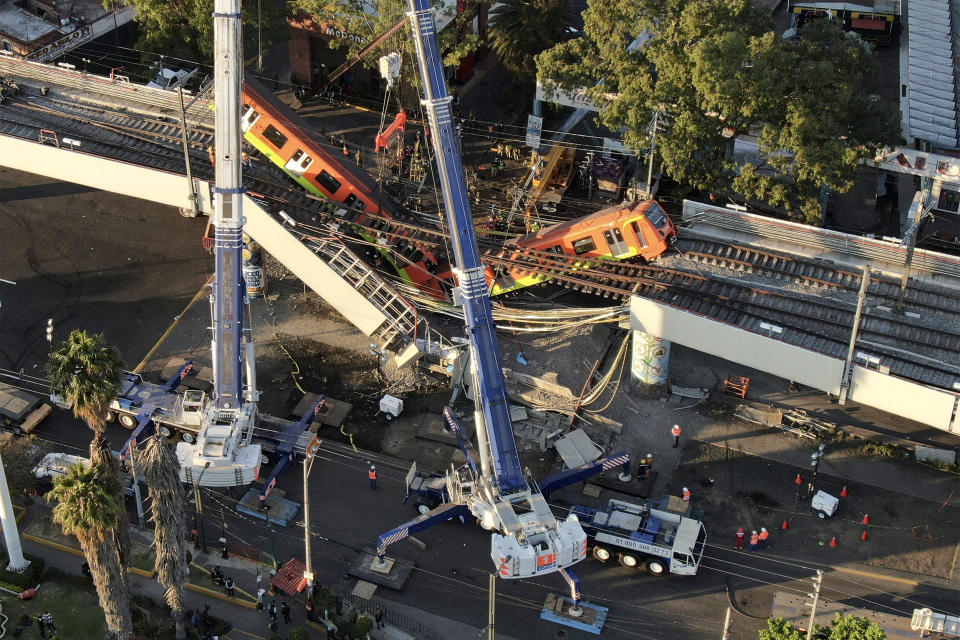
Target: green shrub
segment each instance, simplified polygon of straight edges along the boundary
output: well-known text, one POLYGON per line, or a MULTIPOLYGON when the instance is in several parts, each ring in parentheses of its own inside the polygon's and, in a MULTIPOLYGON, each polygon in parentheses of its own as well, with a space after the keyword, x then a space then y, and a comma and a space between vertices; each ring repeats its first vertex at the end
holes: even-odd
POLYGON ((36 586, 41 583, 45 564, 44 560, 35 556, 25 555, 25 557, 30 563, 26 569, 20 573, 9 571, 5 568, 9 561, 5 558, 1 561, 4 568, 0 570, 0 582, 13 585, 19 587, 18 592, 36 586))
POLYGON ((302 627, 298 627, 291 630, 288 635, 288 640, 310 640, 310 634, 308 630, 302 627))

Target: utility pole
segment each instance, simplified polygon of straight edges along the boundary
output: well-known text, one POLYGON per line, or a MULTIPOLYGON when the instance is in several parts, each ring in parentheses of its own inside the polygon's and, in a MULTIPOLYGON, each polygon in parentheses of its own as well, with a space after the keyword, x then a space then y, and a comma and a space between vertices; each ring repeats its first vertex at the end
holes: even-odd
POLYGON ((488 617, 488 623, 487 627, 488 631, 488 640, 495 640, 495 610, 496 588, 496 574, 492 572, 489 576, 489 582, 488 617))
POLYGON ((207 461, 201 471, 196 481, 193 485, 195 516, 195 524, 199 546, 202 552, 207 553, 207 548, 205 534, 203 524, 202 501, 201 503, 200 483, 203 475, 212 462, 207 461))
POLYGON ((23 554, 15 516, 2 461, 0 456, 0 525, 2 525, 4 537, 9 558, 8 571, 21 572, 30 564, 23 554))
POLYGON ((659 109, 654 112, 652 124, 651 145, 648 167, 647 184, 647 189, 648 197, 652 197, 652 176, 655 152, 656 138, 660 111, 659 109))
POLYGON ((727 606, 726 612, 723 631, 722 636, 722 640, 729 640, 730 634, 730 630, 732 621, 731 616, 731 607, 727 606))
POLYGON ((319 447, 320 442, 316 435, 306 449, 306 454, 303 463, 303 504, 304 526, 305 560, 305 568, 304 577, 307 581, 307 589, 308 597, 312 596, 314 585, 314 574, 312 568, 310 511, 308 478, 319 447))
POLYGON ((258 0, 257 5, 257 32, 258 45, 257 68, 258 72, 262 72, 263 63, 262 48, 261 7, 261 0, 258 0))
POLYGON ((823 574, 822 570, 817 570, 817 576, 814 582, 814 591, 812 595, 813 599, 810 616, 808 622, 806 640, 812 640, 814 629, 814 622, 818 604, 822 581, 823 574))
POLYGON ((130 457, 130 467, 133 483, 133 487, 136 504, 138 520, 138 527, 141 532, 145 529, 144 514, 141 494, 136 467, 135 455, 136 445, 136 441, 133 441, 129 449, 130 457))
POLYGON ((903 241, 907 244, 907 252, 905 257, 904 270, 896 308, 897 313, 903 313, 904 302, 915 248, 920 226, 928 217, 932 217, 933 204, 928 207, 923 207, 923 191, 918 191, 915 197, 910 209, 913 214, 913 222, 904 235, 903 241))
POLYGON ((184 100, 182 86, 178 86, 178 90, 180 107, 181 139, 185 161, 186 173, 188 184, 188 198, 191 203, 192 209, 185 213, 185 217, 196 217, 199 212, 199 206, 198 197, 192 177, 192 173, 187 135, 186 110, 184 104, 184 100))
POLYGON ((849 342, 848 353, 840 386, 840 390, 838 398, 838 403, 843 406, 846 401, 852 376, 852 370, 853 366, 852 362, 863 309, 865 304, 867 292, 870 282, 871 267, 870 264, 864 264, 861 285, 858 295, 858 300, 849 342))

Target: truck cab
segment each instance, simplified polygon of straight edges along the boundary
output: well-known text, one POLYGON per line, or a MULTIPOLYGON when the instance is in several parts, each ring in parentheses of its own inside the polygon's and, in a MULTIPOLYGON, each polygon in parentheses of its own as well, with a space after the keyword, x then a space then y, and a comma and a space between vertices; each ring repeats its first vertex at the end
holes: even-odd
POLYGON ((706 533, 701 521, 674 512, 653 508, 649 503, 635 504, 611 498, 604 506, 596 509, 577 505, 571 510, 579 519, 589 539, 593 544, 593 557, 601 562, 607 562, 616 552, 621 565, 628 568, 638 568, 643 566, 653 575, 673 574, 678 575, 696 575, 703 555, 706 533))

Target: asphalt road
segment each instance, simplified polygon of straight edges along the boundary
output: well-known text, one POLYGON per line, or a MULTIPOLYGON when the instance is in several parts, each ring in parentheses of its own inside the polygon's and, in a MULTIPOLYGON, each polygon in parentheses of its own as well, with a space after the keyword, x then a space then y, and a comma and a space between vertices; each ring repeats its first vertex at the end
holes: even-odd
MULTIPOLYGON (((0 214, 5 222, 0 259, 0 277, 18 282, 0 287, 0 368, 40 375, 48 347, 43 333, 47 318, 54 318, 56 340, 75 327, 102 333, 120 348, 130 366, 138 362, 208 278, 213 260, 202 250, 199 240, 205 221, 182 219, 174 210, 0 168, 0 214)), ((735 614, 731 638, 753 638, 768 612, 773 588, 808 592, 814 567, 776 556, 776 549, 763 556, 732 552, 724 532, 708 532, 707 558, 699 577, 659 578, 589 559, 577 567, 585 600, 611 609, 604 635, 610 638, 716 638, 721 634, 729 584, 747 616, 735 614)), ((402 505, 404 464, 381 469, 380 490, 368 490, 365 456, 322 451, 310 477, 316 572, 321 582, 353 585, 343 576, 359 547, 374 545, 377 535, 414 516, 412 507, 402 505)), ((382 596, 480 627, 486 624, 487 576, 491 569, 488 534, 474 526, 449 523, 416 535, 428 545, 426 552, 401 542, 390 553, 415 560, 416 569, 403 593, 379 591, 382 596)), ((929 586, 831 573, 825 579, 824 596, 859 606, 887 607, 907 615, 917 605, 951 608, 956 594, 929 586)), ((548 592, 566 593, 564 582, 556 574, 536 580, 498 582, 497 618, 499 631, 516 638, 554 638, 559 626, 539 620, 539 610, 548 592)), ((209 528, 223 527, 230 540, 275 552, 281 557, 302 556, 302 531, 296 527, 268 532, 263 522, 234 514, 230 495, 207 492, 205 502, 209 528)), ((58 410, 41 427, 38 435, 60 450, 84 449, 90 437, 86 427, 58 410)), ((299 473, 290 473, 278 484, 292 500, 301 501, 299 473)), ((127 432, 114 424, 109 435, 116 448, 124 441, 127 432)), ((567 639, 593 637, 583 632, 568 631, 567 639)))

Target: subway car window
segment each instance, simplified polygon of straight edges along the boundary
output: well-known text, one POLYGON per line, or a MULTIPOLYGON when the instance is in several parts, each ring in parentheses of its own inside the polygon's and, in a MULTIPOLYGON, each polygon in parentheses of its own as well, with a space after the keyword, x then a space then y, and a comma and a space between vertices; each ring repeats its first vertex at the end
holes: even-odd
POLYGON ((341 183, 326 171, 321 171, 316 179, 319 185, 324 189, 332 196, 340 189, 341 183))
POLYGON ((647 247, 647 241, 644 235, 642 230, 636 221, 631 221, 631 226, 637 238, 640 247, 643 248, 647 247))
POLYGON ((579 255, 595 250, 596 246, 592 237, 589 236, 573 241, 573 247, 576 254, 579 255))
POLYGON ((287 142, 287 137, 284 135, 272 125, 268 125, 263 132, 263 136, 278 149, 282 148, 287 142))

